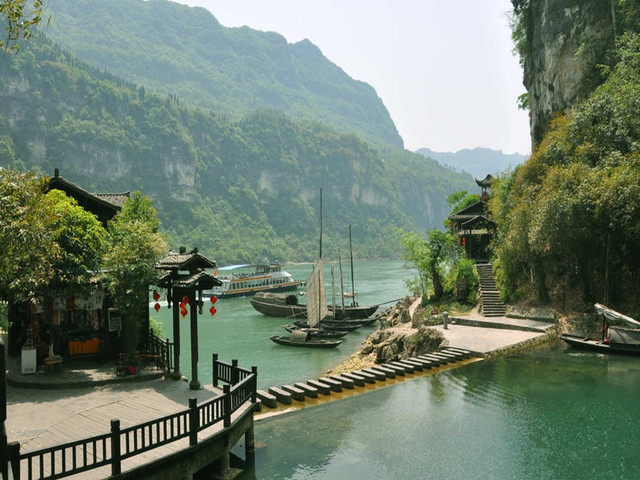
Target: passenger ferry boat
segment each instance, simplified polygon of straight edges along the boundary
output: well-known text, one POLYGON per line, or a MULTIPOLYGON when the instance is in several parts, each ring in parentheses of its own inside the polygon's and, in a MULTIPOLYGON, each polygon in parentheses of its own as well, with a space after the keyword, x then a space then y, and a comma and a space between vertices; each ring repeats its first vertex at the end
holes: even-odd
POLYGON ((213 294, 220 298, 253 295, 258 292, 278 292, 290 290, 296 290, 303 282, 293 279, 292 275, 285 271, 283 264, 245 264, 243 265, 235 265, 219 268, 215 274, 218 279, 222 281, 222 285, 209 291, 203 292, 205 296, 209 296, 213 294))

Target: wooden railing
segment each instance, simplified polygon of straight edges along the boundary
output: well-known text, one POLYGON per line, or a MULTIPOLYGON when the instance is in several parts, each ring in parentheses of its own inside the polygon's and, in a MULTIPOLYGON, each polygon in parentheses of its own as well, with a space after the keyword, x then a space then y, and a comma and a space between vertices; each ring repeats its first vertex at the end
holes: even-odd
POLYGON ((189 409, 124 429, 120 429, 120 420, 112 420, 110 433, 95 436, 30 452, 20 453, 18 443, 11 443, 6 450, 6 457, 10 464, 14 478, 21 478, 21 471, 25 471, 28 479, 48 479, 61 478, 111 464, 111 475, 121 474, 122 468, 122 461, 142 453, 181 439, 188 437, 190 446, 197 445, 199 432, 221 421, 225 429, 231 425, 231 415, 249 401, 256 403, 257 367, 252 367, 251 371, 238 367, 235 359, 231 365, 217 361, 217 355, 214 355, 214 371, 224 372, 218 378, 228 383, 223 386, 223 395, 199 405, 194 397, 189 400, 189 409), (236 382, 228 381, 237 378, 236 382))
POLYGON ((168 340, 170 339, 163 340, 149 331, 148 344, 148 353, 158 356, 163 370, 170 372, 173 370, 173 352, 174 344, 168 340))

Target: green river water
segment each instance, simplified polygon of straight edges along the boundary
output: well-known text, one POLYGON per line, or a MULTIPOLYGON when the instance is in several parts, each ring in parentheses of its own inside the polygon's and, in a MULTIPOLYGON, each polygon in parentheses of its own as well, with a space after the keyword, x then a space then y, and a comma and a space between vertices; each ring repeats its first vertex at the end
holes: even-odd
MULTIPOLYGON (((397 381, 393 386, 258 421, 255 426, 256 452, 255 473, 245 474, 242 478, 279 479, 640 479, 640 358, 578 352, 559 342, 492 360, 478 362, 434 374, 397 381)), ((313 379, 347 357, 375 327, 349 334, 339 348, 325 352, 275 346, 267 336, 280 333, 283 321, 256 314, 246 299, 219 300, 217 316, 202 315, 199 326, 201 357, 199 374, 203 383, 211 382, 211 352, 218 352, 222 360, 238 359, 241 366, 258 365, 260 387, 313 379)), ((414 274, 399 262, 369 262, 356 264, 356 285, 362 304, 388 301, 405 295, 404 280, 414 274)), ((306 278, 311 266, 287 267, 297 278, 306 278)), ((165 332, 170 333, 168 312, 165 307, 158 316, 165 325, 165 332)), ((188 321, 183 328, 183 352, 188 352, 188 321)), ((188 377, 190 372, 188 355, 183 353, 182 372, 188 377)))

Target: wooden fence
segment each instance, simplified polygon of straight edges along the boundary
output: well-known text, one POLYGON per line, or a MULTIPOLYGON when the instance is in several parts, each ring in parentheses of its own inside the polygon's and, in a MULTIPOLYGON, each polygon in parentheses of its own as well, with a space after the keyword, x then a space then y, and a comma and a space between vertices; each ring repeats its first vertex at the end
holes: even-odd
POLYGON ((257 375, 257 367, 247 370, 237 366, 237 359, 230 364, 219 361, 214 353, 214 387, 219 380, 227 383, 223 386, 223 395, 199 405, 194 397, 190 399, 188 409, 121 430, 119 420, 111 420, 111 432, 30 452, 20 453, 18 442, 10 443, 0 455, 4 455, 3 467, 10 463, 14 479, 22 478, 20 472, 27 472, 26 478, 43 480, 65 477, 111 464, 112 475, 120 474, 122 470, 122 461, 148 451, 178 440, 188 437, 190 447, 198 443, 198 432, 222 421, 225 429, 231 425, 231 415, 249 401, 256 403, 257 375))

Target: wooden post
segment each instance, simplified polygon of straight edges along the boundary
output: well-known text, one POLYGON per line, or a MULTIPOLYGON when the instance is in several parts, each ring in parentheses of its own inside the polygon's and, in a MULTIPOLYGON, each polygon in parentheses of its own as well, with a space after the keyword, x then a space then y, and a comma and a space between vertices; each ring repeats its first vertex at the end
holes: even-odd
POLYGON ((232 385, 236 385, 239 381, 238 360, 236 359, 232 359, 231 379, 231 383, 232 385))
POLYGON ((252 392, 251 399, 252 403, 256 403, 257 399, 257 366, 252 366, 251 369, 253 375, 253 379, 251 389, 252 387, 252 392))
POLYGON ((213 352, 212 357, 212 371, 213 385, 214 387, 218 387, 218 380, 219 382, 218 373, 218 364, 217 366, 218 358, 218 354, 213 352))
POLYGON ((8 463, 9 459, 8 450, 8 440, 5 426, 6 416, 6 377, 5 372, 6 372, 5 349, 4 341, 0 338, 0 403, 0 472, 3 480, 8 480, 8 463))
POLYGON ((120 425, 120 421, 117 419, 111 419, 111 457, 112 475, 119 475, 121 472, 121 466, 120 425))
POLYGON ((225 428, 229 427, 231 423, 231 400, 230 387, 228 383, 223 386, 223 413, 224 419, 223 424, 225 428))
POLYGON ((189 292, 190 316, 191 353, 191 362, 192 378, 189 384, 190 389, 194 390, 198 390, 203 387, 198 379, 198 373, 197 369, 198 361, 198 336, 197 313, 196 291, 189 292))
POLYGON ((189 442, 191 447, 197 445, 198 441, 197 434, 198 436, 198 429, 199 423, 198 419, 197 398, 189 398, 189 442))
POLYGON ((174 349, 174 368, 172 378, 180 380, 182 376, 180 370, 180 327, 179 296, 178 292, 174 288, 173 295, 173 327, 174 349))

